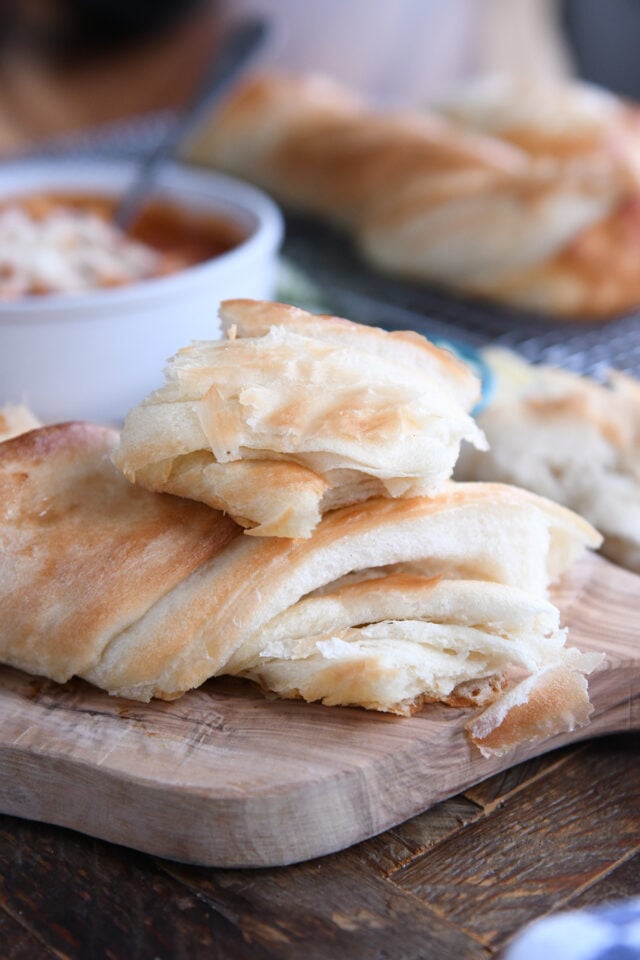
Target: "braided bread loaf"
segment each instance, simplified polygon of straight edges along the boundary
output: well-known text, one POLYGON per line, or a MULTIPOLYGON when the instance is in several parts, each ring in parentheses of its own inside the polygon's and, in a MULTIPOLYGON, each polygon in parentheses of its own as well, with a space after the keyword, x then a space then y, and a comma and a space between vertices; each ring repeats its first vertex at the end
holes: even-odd
POLYGON ((595 134, 544 138, 525 135, 520 128, 508 141, 461 123, 471 111, 459 111, 457 123, 426 112, 378 112, 326 77, 265 75, 248 82, 235 93, 192 149, 190 158, 216 166, 260 184, 286 206, 322 217, 351 232, 364 256, 381 269, 462 292, 569 317, 608 317, 640 304, 640 272, 635 268, 640 244, 640 198, 638 168, 638 113, 630 109, 606 113, 595 134))
POLYGON ((113 693, 136 699, 175 698, 213 676, 228 673, 251 678, 280 695, 406 713, 431 700, 482 707, 469 730, 484 752, 501 752, 523 738, 542 736, 586 722, 590 711, 585 676, 599 660, 567 647, 556 609, 545 599, 547 584, 599 538, 590 526, 569 511, 515 488, 478 484, 451 484, 435 498, 373 500, 327 513, 309 539, 247 538, 230 518, 201 504, 151 492, 128 483, 109 459, 118 438, 110 429, 85 424, 66 424, 37 429, 0 444, 0 496, 3 507, 0 591, 0 661, 62 682, 76 674, 113 693))

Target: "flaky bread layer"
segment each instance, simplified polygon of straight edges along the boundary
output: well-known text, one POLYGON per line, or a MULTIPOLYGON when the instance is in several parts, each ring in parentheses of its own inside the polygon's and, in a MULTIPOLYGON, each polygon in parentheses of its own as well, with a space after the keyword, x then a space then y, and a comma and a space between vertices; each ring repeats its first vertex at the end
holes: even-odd
MULTIPOLYGON (((521 707, 539 700, 547 685, 531 681, 554 666, 585 675, 593 660, 567 647, 556 611, 544 598, 547 584, 598 538, 593 528, 569 511, 524 491, 496 484, 451 484, 438 497, 407 500, 378 499, 326 513, 311 538, 297 540, 244 538, 232 520, 202 505, 134 487, 113 467, 110 456, 117 438, 114 431, 86 424, 66 424, 36 430, 0 444, 0 609, 0 660, 13 666, 60 681, 77 674, 114 694, 141 700, 176 697, 212 676, 231 673, 251 677, 272 693, 407 713, 432 699, 458 705, 487 703, 490 713, 473 735, 488 750, 501 750, 521 707), (419 568, 420 574, 390 572, 402 566, 419 568)), ((549 695, 530 722, 518 719, 517 737, 566 725, 568 713, 549 695)), ((572 718, 588 715, 588 698, 572 718)), ((572 680, 575 693, 587 687, 572 680)))
POLYGON ((451 474, 463 439, 482 446, 485 440, 468 412, 477 394, 478 380, 462 363, 416 334, 390 334, 336 318, 317 317, 281 304, 236 299, 221 305, 229 340, 194 343, 180 351, 167 369, 165 384, 129 413, 114 461, 130 480, 151 490, 197 499, 228 513, 253 536, 310 537, 322 513, 372 494, 404 498, 435 494, 451 474))
POLYGON ((289 305, 244 299, 225 300, 221 305, 220 316, 223 331, 228 335, 233 329, 238 337, 258 337, 266 335, 271 327, 284 324, 291 331, 377 356, 392 357, 395 361, 417 369, 424 375, 439 380, 445 390, 453 392, 465 410, 470 410, 480 398, 480 383, 471 373, 470 368, 447 350, 436 346, 424 337, 411 330, 389 332, 377 327, 367 327, 349 320, 329 315, 315 315, 289 305))
POLYGON ((558 734, 572 731, 587 724, 593 708, 589 701, 587 682, 583 672, 573 669, 569 664, 550 665, 539 673, 528 678, 494 701, 492 705, 468 723, 467 728, 471 739, 485 756, 503 755, 522 742, 541 740, 558 734))
MULTIPOLYGON (((321 594, 307 595, 267 623, 239 648, 229 662, 229 669, 235 674, 265 657, 265 648, 279 644, 295 646, 299 654, 314 647, 313 636, 328 636, 353 627, 392 621, 425 621, 431 624, 445 624, 468 629, 478 628, 493 633, 497 644, 504 638, 518 663, 522 668, 535 669, 540 665, 534 660, 526 660, 526 653, 533 653, 532 636, 539 637, 546 651, 550 637, 557 637, 561 646, 564 641, 559 632, 558 611, 550 602, 519 589, 496 582, 461 579, 455 580, 391 572, 380 577, 328 585, 321 594), (519 636, 522 640, 522 656, 518 644, 519 636)), ((464 652, 471 653, 467 645, 464 652)))
POLYGON ((320 595, 304 598, 270 621, 240 647, 227 666, 227 672, 254 680, 270 695, 321 702, 327 705, 352 705, 408 716, 429 702, 442 702, 452 706, 489 706, 474 721, 474 735, 484 753, 499 752, 512 725, 521 739, 566 730, 569 712, 577 724, 587 721, 589 709, 587 686, 582 679, 602 661, 600 654, 584 654, 565 646, 566 632, 560 628, 558 611, 552 604, 515 588, 496 583, 390 574, 381 578, 349 583, 320 595), (562 669, 564 675, 579 674, 580 680, 572 683, 573 699, 562 704, 554 694, 541 699, 539 684, 530 678, 553 676, 548 668, 562 669), (519 716, 531 690, 536 709, 519 716))
POLYGON ((69 423, 37 429, 0 443, 0 661, 60 681, 85 672, 100 661, 110 643, 205 562, 216 555, 240 530, 230 519, 197 503, 151 494, 128 483, 112 465, 110 457, 118 438, 116 431, 87 423, 69 423))

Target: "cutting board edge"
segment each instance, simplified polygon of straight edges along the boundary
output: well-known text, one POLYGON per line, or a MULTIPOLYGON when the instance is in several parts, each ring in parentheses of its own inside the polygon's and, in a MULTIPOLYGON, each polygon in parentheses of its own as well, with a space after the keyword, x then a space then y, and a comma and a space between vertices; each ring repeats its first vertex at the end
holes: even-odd
MULTIPOLYGON (((405 805, 395 796, 387 796, 386 813, 373 820, 369 818, 374 805, 367 803, 367 777, 360 778, 360 790, 353 793, 347 807, 339 790, 331 801, 331 794, 344 775, 339 771, 322 783, 297 783, 278 793, 234 798, 214 798, 205 790, 196 791, 185 786, 167 784, 123 776, 120 772, 97 767, 76 758, 40 754, 31 789, 35 802, 29 804, 29 784, 25 774, 25 754, 10 745, 0 745, 0 768, 7 771, 7 754, 15 753, 15 761, 21 768, 21 782, 13 802, 6 796, 5 787, 0 787, 0 812, 74 830, 154 856, 206 867, 249 868, 284 866, 335 853, 365 840, 410 819, 442 801, 518 763, 576 743, 612 733, 606 726, 606 714, 627 703, 622 701, 593 718, 592 724, 573 732, 561 734, 546 741, 522 744, 504 757, 486 759, 469 747, 468 776, 449 787, 443 785, 415 800, 409 794, 405 805), (268 830, 251 835, 251 821, 259 805, 262 817, 269 800, 275 803, 274 820, 288 819, 285 845, 268 830), (82 816, 68 801, 67 790, 78 786, 78 773, 87 773, 95 797, 83 806, 89 815, 82 816), (46 799, 52 816, 37 807, 38 789, 44 767, 55 773, 58 789, 46 799), (144 834, 129 835, 133 814, 159 799, 160 803, 144 834), (109 805, 104 803, 104 795, 120 794, 117 819, 108 816, 109 805), (184 824, 183 836, 173 829, 163 833, 163 823, 184 824), (233 807, 233 823, 223 822, 226 807, 233 807), (228 853, 231 837, 239 852, 228 853), (370 812, 365 824, 358 813, 370 812), (291 810, 299 817, 292 823, 291 810), (314 825, 322 827, 314 837, 314 825)), ((425 773, 426 756, 416 764, 416 774, 425 773)))

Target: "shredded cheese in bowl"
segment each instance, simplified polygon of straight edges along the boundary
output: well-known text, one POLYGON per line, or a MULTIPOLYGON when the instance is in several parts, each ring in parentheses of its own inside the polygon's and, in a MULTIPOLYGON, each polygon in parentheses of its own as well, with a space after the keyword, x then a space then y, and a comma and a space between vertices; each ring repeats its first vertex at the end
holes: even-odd
POLYGON ((45 422, 85 420, 101 423, 119 423, 131 407, 148 392, 166 362, 185 342, 215 338, 220 333, 217 304, 241 292, 254 299, 272 299, 283 227, 282 215, 267 195, 238 180, 178 163, 167 163, 134 221, 123 232, 114 226, 114 210, 137 172, 136 162, 65 157, 24 159, 3 164, 0 197, 0 404, 26 404, 45 422))
POLYGON ((113 224, 91 211, 64 205, 55 206, 39 216, 17 203, 11 203, 0 210, 0 298, 12 298, 30 294, 55 293, 71 293, 127 284, 169 272, 166 256, 147 245, 131 238, 113 224))

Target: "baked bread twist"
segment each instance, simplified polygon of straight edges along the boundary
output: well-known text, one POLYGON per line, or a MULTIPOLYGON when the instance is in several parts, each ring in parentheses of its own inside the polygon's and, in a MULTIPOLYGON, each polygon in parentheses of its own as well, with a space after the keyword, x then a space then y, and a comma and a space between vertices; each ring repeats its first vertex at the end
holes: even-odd
POLYGON ((413 279, 442 285, 460 292, 576 319, 609 317, 640 304, 640 272, 636 268, 640 239, 637 110, 622 110, 603 120, 598 135, 537 139, 520 131, 509 142, 425 111, 377 112, 336 83, 322 77, 266 75, 251 80, 234 93, 192 149, 190 158, 216 166, 260 184, 288 207, 322 217, 351 232, 364 256, 379 268, 413 279))
POLYGON ((547 584, 599 538, 588 524, 565 509, 520 490, 496 485, 451 485, 435 499, 373 500, 326 514, 310 539, 247 538, 230 518, 199 503, 153 493, 128 483, 110 460, 118 436, 109 429, 84 423, 44 427, 0 444, 0 497, 3 509, 0 590, 0 661, 61 682, 76 674, 117 695, 143 700, 153 697, 171 699, 219 674, 246 675, 278 695, 406 713, 433 699, 484 708, 471 722, 471 735, 485 752, 501 752, 523 738, 540 736, 586 722, 590 709, 585 678, 599 658, 567 648, 556 610, 545 598, 547 584))
POLYGON ((438 111, 460 128, 491 136, 518 147, 530 155, 567 167, 602 169, 609 167, 627 171, 630 186, 640 184, 640 107, 598 86, 579 81, 553 81, 545 83, 528 79, 498 75, 475 81, 438 106, 438 111))

